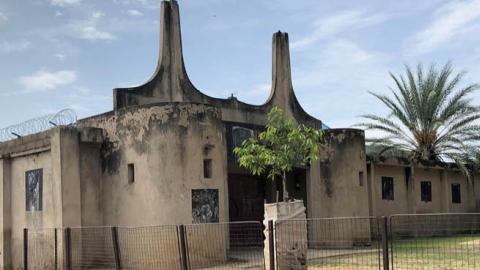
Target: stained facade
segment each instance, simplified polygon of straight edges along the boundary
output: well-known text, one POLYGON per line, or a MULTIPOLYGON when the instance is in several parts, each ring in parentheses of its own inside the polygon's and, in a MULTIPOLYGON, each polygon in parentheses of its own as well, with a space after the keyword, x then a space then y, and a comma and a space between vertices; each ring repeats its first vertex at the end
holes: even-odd
MULTIPOLYGON (((247 104, 232 97, 228 99, 213 98, 199 91, 188 78, 182 52, 179 11, 177 1, 163 1, 161 11, 161 33, 158 66, 150 80, 141 86, 113 90, 114 102, 112 111, 80 120, 76 126, 63 126, 0 144, 0 231, 0 268, 20 267, 22 260, 22 228, 119 225, 131 226, 252 220, 263 220, 264 202, 275 202, 280 184, 253 176, 238 166, 232 151, 234 147, 260 130, 265 125, 267 112, 274 106, 282 108, 287 116, 297 122, 322 129, 322 122, 304 111, 295 96, 291 77, 288 35, 279 31, 273 35, 272 50, 272 88, 270 96, 264 104, 259 106, 247 104)), ((476 211, 478 203, 474 186, 456 171, 442 167, 415 167, 393 160, 376 160, 367 156, 363 131, 354 129, 327 129, 325 133, 325 146, 320 160, 308 168, 299 168, 288 175, 288 191, 294 198, 303 200, 310 218, 349 216, 385 215, 398 213, 459 212, 476 211), (431 200, 423 200, 429 193, 431 200)))

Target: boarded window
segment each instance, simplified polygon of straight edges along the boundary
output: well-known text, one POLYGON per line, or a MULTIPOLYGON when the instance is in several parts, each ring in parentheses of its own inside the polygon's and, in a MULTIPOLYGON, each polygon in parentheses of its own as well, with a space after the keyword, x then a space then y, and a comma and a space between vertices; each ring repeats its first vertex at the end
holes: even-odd
POLYGON ((238 126, 237 126, 232 127, 232 128, 233 148, 237 147, 241 147, 244 141, 248 139, 254 135, 254 131, 251 129, 246 128, 238 126))
POLYGON ((133 163, 129 164, 128 165, 128 183, 134 183, 135 181, 135 168, 133 163))
POLYGON ((455 183, 451 185, 452 203, 456 204, 460 204, 461 202, 461 188, 460 184, 456 183, 455 183))
POLYGON ((394 200, 394 185, 393 178, 391 177, 382 177, 382 200, 394 200))
POLYGON ((363 186, 364 184, 364 172, 362 171, 360 171, 358 176, 359 186, 363 186))
POLYGON ((192 213, 193 223, 219 223, 219 206, 218 189, 192 189, 192 213))
POLYGON ((431 182, 429 181, 422 181, 421 184, 421 201, 426 202, 431 202, 432 200, 432 193, 431 182))
POLYGON ((203 162, 204 178, 212 178, 212 159, 204 159, 203 162))
POLYGON ((25 176, 26 204, 26 211, 42 211, 42 205, 43 173, 43 169, 37 169, 35 170, 26 171, 25 176))

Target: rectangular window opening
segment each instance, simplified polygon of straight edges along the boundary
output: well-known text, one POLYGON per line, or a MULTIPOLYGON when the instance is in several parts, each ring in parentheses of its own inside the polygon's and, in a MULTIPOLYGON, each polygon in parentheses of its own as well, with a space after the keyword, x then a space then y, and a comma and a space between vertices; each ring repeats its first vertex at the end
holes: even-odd
POLYGON ((128 164, 128 183, 134 183, 135 181, 135 168, 133 163, 129 163, 131 164, 128 164))
POLYGON ((37 170, 32 170, 25 172, 25 177, 26 199, 26 211, 32 212, 35 211, 42 211, 43 183, 43 169, 35 169, 37 170))
POLYGON ((452 203, 456 204, 460 204, 461 202, 461 188, 460 184, 456 183, 451 185, 452 201, 452 203))
POLYGON ((363 186, 364 184, 364 172, 362 171, 360 171, 358 177, 359 177, 358 181, 359 179, 359 186, 363 186))
POLYGON ((421 201, 426 202, 431 202, 432 200, 432 196, 431 181, 422 181, 421 184, 421 201))
POLYGON ((204 159, 203 162, 204 179, 205 178, 212 178, 212 159, 204 159))
POLYGON ((394 186, 393 177, 382 177, 382 200, 394 200, 394 186))

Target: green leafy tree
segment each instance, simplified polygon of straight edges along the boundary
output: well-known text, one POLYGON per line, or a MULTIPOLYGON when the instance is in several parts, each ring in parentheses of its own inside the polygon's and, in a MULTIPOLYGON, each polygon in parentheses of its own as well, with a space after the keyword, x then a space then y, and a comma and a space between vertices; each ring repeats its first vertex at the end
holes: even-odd
POLYGON ((283 116, 283 111, 277 107, 273 107, 267 116, 267 124, 264 130, 256 136, 250 138, 242 143, 242 147, 235 147, 234 152, 238 158, 240 166, 246 168, 254 175, 266 175, 269 179, 274 180, 281 176, 283 188, 283 201, 288 201, 287 182, 287 173, 293 170, 296 166, 300 167, 309 166, 312 161, 318 160, 320 152, 321 142, 323 135, 323 131, 303 125, 298 125, 283 116))
POLYGON ((478 148, 480 126, 477 121, 480 117, 480 108, 472 104, 471 94, 478 89, 480 85, 474 84, 459 86, 465 73, 453 74, 451 63, 447 63, 443 68, 438 69, 433 64, 426 72, 419 63, 415 72, 407 65, 405 75, 396 76, 390 73, 396 87, 391 89, 392 97, 375 93, 371 93, 388 108, 389 114, 385 117, 372 114, 367 114, 362 116, 366 121, 357 125, 366 129, 379 131, 383 136, 366 140, 382 152, 391 150, 397 153, 406 153, 408 158, 414 162, 441 162, 453 160, 468 178, 470 174, 465 165, 473 150, 478 148))

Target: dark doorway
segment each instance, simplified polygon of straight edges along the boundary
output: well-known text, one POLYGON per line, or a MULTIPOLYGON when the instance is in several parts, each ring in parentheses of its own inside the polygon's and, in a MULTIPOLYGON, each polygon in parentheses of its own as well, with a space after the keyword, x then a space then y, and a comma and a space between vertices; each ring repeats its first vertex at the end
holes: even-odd
POLYGON ((245 174, 229 174, 228 178, 229 202, 229 211, 230 221, 262 221, 263 219, 264 204, 265 198, 265 188, 266 182, 261 178, 245 174))
MULTIPOLYGON (((283 197, 281 178, 274 182, 269 179, 261 177, 253 176, 247 173, 237 172, 228 174, 229 211, 230 221, 263 221, 264 217, 264 203, 273 203, 277 201, 277 189, 279 201, 283 197)), ((307 192, 306 169, 296 169, 287 175, 287 189, 291 198, 303 200, 306 208, 307 204, 307 192)))
POLYGON ((295 199, 298 200, 303 200, 304 206, 307 207, 307 189, 306 170, 301 168, 297 168, 292 171, 292 172, 288 174, 287 185, 287 190, 289 194, 290 197, 295 199))

